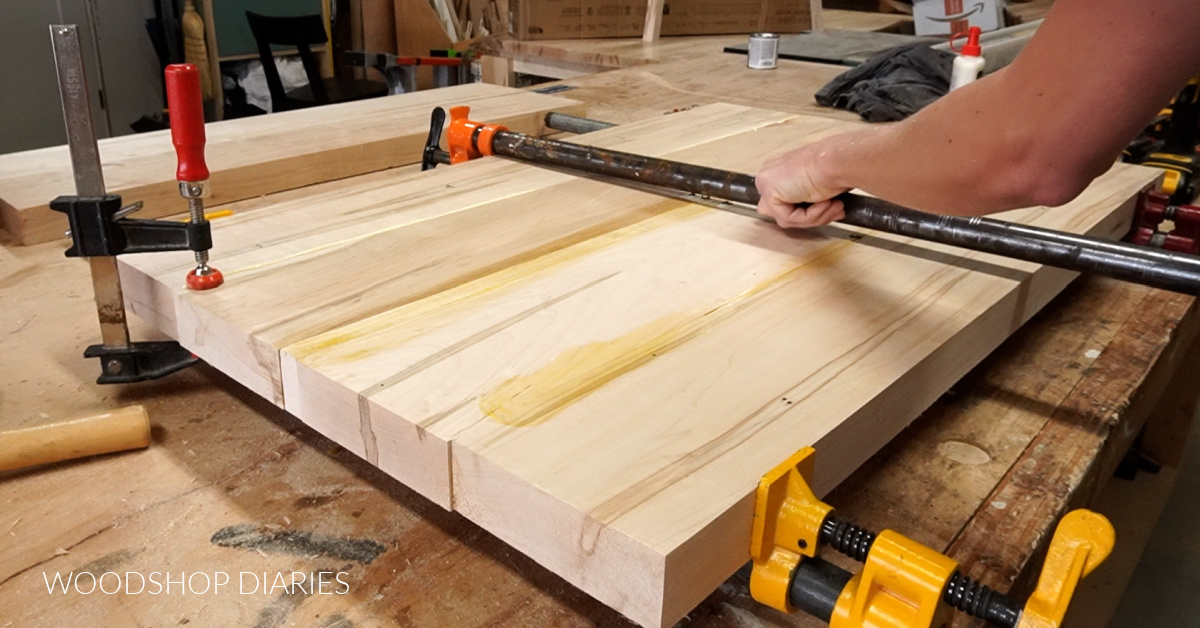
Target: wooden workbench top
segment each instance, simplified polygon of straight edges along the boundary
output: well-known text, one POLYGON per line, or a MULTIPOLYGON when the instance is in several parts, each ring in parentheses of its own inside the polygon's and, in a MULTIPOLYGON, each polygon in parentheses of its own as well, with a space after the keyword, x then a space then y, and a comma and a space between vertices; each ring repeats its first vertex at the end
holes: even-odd
MULTIPOLYGON (((0 625, 69 625, 84 616, 103 617, 106 626, 182 624, 201 626, 504 625, 623 626, 627 621, 465 520, 416 495, 205 365, 154 383, 123 387, 94 386, 97 365, 79 356, 98 337, 85 264, 62 258, 63 243, 11 248, 6 242, 0 255, 0 333, 7 358, 0 362, 0 428, 21 426, 136 402, 147 404, 156 433, 150 449, 0 476, 0 625), (48 594, 44 578, 73 571, 229 573, 235 582, 217 595, 146 595, 48 594), (234 593, 240 575, 319 571, 342 572, 348 593, 330 595, 265 586, 245 576, 246 595, 234 593)), ((1069 506, 1088 502, 1153 409, 1189 407, 1174 391, 1195 391, 1192 343, 1200 322, 1192 299, 1104 280, 1079 280, 828 498, 848 518, 873 528, 894 527, 961 560, 970 574, 1002 589, 1026 582, 1056 517, 1069 506)), ((702 77, 664 79, 662 74, 623 70, 565 81, 571 98, 603 93, 613 79, 626 86, 622 99, 605 100, 598 119, 641 119, 717 97, 718 87, 702 77)), ((732 579, 689 615, 688 626, 818 626, 817 621, 770 612, 747 598, 743 581, 732 579)), ((779 82, 769 108, 810 107, 812 86, 824 80, 811 77, 803 83, 779 82)), ((133 335, 146 339, 151 331, 135 324, 133 335)))
MULTIPOLYGON (((535 59, 545 62, 560 62, 579 69, 589 69, 594 72, 653 63, 660 63, 683 60, 720 52, 724 47, 746 43, 746 34, 706 35, 664 37, 654 42, 645 42, 640 37, 601 39, 568 39, 525 41, 508 36, 487 37, 480 43, 482 52, 517 59, 535 59)), ((830 9, 821 11, 824 30, 887 31, 897 32, 911 24, 912 18, 906 15, 830 9)))
MULTIPOLYGON (((108 627, 189 622, 198 626, 357 625, 627 625, 620 617, 465 520, 404 488, 205 365, 158 382, 137 386, 101 388, 91 383, 97 365, 78 356, 96 335, 85 265, 61 257, 61 244, 8 249, 0 278, 0 330, 9 359, 0 364, 0 427, 24 425, 139 401, 147 405, 156 430, 151 448, 5 476, 0 487, 0 605, 15 625, 67 625, 82 615, 106 615, 108 627), (84 570, 267 573, 331 569, 343 572, 350 591, 346 596, 257 591, 254 595, 122 596, 48 595, 42 576, 84 570)), ((1191 299, 1105 280, 1082 280, 1047 308, 947 396, 828 498, 847 517, 874 528, 896 527, 935 547, 948 547, 971 573, 1002 589, 1017 579, 1054 518, 1069 504, 1085 500, 1130 438, 1174 369, 1199 321, 1191 299)), ((801 617, 785 617, 755 605, 735 579, 691 613, 689 625, 741 626, 749 616, 768 626, 818 626, 801 617)))

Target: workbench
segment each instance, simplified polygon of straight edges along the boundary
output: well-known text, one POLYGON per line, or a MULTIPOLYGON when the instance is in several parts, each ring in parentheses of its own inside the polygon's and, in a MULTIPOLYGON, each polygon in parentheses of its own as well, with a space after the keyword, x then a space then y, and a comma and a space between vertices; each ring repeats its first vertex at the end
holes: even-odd
MULTIPOLYGON (((638 38, 535 40, 526 41, 507 36, 483 38, 478 45, 486 75, 490 74, 498 84, 512 72, 556 79, 574 78, 617 69, 687 60, 702 57, 709 58, 726 47, 747 44, 747 35, 668 36, 650 44, 638 38)), ((857 11, 827 9, 822 12, 822 28, 826 30, 844 30, 894 32, 911 31, 911 16, 857 11)))
MULTIPOLYGON (((63 241, 19 248, 6 241, 0 251, 0 328, 8 357, 0 366, 0 427, 26 425, 135 402, 146 404, 155 427, 151 449, 11 474, 0 485, 0 609, 0 625, 61 625, 83 616, 106 617, 105 625, 399 625, 626 625, 627 621, 465 520, 418 496, 204 364, 155 383, 109 389, 94 385, 95 364, 79 356, 98 335, 85 265, 62 257, 63 241), (320 595, 269 591, 243 595, 47 596, 41 577, 71 564, 112 571, 299 572, 327 569, 347 572, 348 595, 320 595)), ((1139 438, 1145 452, 1176 465, 1196 406, 1199 316, 1192 298, 1085 276, 1070 287, 918 420, 826 498, 843 515, 873 529, 895 528, 963 562, 965 572, 1000 590, 1029 591, 1056 519, 1069 508, 1095 503, 1130 444, 1139 438)), ((719 54, 568 79, 565 96, 594 104, 588 115, 616 122, 648 118, 720 99, 812 114, 811 93, 830 76, 830 68, 783 61, 778 75, 798 79, 770 83, 770 73, 740 74, 719 54), (722 68, 726 78, 686 77, 689 67, 722 68), (758 93, 728 86, 729 76, 759 83, 758 93)), ((689 626, 817 626, 810 618, 783 616, 751 600, 737 575, 689 615, 689 626)), ((1077 625, 1094 625, 1119 602, 1123 576, 1098 574, 1115 585, 1077 605, 1092 614, 1077 625)), ((1141 527, 1125 529, 1118 519, 1118 551, 1137 554, 1161 504, 1140 504, 1141 527)), ((1137 479, 1158 484, 1144 495, 1164 495, 1168 473, 1137 479)), ((147 339, 150 329, 135 324, 133 335, 147 339)))

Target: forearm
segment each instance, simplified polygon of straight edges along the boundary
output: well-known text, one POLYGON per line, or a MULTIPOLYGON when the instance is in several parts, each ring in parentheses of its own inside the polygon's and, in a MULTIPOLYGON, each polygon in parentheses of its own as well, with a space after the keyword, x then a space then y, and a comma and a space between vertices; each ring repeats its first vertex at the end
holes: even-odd
POLYGON ((1200 49, 1193 34, 1200 19, 1191 3, 1165 0, 1132 3, 1119 0, 1060 0, 1032 43, 1013 66, 952 93, 904 122, 882 127, 872 127, 817 143, 811 163, 818 171, 815 176, 835 188, 857 188, 898 203, 937 213, 976 215, 1036 204, 1055 205, 1067 202, 1110 166, 1122 148, 1197 68, 1196 56, 1200 49))
POLYGON ((1054 199, 1033 198, 1047 186, 1029 179, 1040 170, 1033 165, 1037 159, 1009 106, 995 106, 1003 97, 1005 76, 1001 72, 955 92, 954 97, 942 99, 904 122, 883 126, 872 126, 827 140, 813 147, 821 157, 813 161, 819 177, 839 188, 856 188, 897 203, 936 213, 964 215, 979 215, 1054 199))

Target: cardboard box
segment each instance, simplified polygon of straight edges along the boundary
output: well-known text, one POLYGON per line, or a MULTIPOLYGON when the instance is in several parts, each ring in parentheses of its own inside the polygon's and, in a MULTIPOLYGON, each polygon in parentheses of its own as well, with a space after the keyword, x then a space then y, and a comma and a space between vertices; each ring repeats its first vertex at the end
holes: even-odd
POLYGON ((969 26, 978 26, 985 32, 998 29, 1004 26, 1003 12, 1004 8, 1004 0, 914 0, 913 7, 914 30, 917 35, 950 35, 966 31, 969 26))
MULTIPOLYGON (((517 39, 528 40, 576 38, 636 37, 642 35, 647 3, 643 0, 510 0, 513 22, 512 33, 517 39)), ((766 32, 788 33, 801 32, 812 28, 808 2, 793 0, 665 0, 661 35, 688 35, 766 32)))

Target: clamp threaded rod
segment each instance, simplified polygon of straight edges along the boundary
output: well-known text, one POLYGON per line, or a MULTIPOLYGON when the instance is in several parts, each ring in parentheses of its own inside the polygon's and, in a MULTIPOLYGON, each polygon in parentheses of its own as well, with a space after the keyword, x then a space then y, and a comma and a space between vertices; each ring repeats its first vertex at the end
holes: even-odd
POLYGON ((1002 628, 1015 628, 1020 620, 1021 607, 1010 598, 973 579, 956 570, 947 583, 942 599, 949 605, 974 617, 982 619, 992 625, 1002 628))
MULTIPOLYGON (((191 222, 195 224, 199 224, 205 221, 203 199, 200 197, 187 198, 187 202, 189 210, 189 217, 191 222)), ((208 269, 209 253, 206 249, 201 251, 195 251, 195 258, 197 263, 198 269, 208 269)))
POLYGON ((876 534, 854 524, 838 519, 830 514, 821 525, 819 540, 828 544, 839 552, 859 562, 864 562, 876 538, 876 534))

